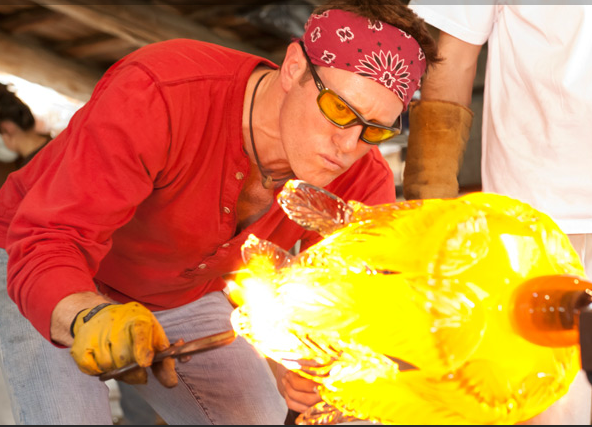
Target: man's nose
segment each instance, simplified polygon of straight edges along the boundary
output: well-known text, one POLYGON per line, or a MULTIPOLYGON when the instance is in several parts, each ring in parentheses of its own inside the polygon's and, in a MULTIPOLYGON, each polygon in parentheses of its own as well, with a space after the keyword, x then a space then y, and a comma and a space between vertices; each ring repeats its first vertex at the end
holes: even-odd
POLYGON ((364 143, 360 140, 363 127, 364 126, 360 125, 342 129, 338 129, 333 138, 334 143, 338 146, 341 152, 345 153, 349 153, 355 151, 359 143, 364 143))

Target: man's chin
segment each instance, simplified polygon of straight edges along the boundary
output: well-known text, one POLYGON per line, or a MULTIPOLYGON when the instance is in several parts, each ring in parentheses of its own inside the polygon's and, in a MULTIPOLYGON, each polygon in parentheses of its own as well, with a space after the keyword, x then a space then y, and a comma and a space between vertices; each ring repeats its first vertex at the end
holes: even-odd
POLYGON ((298 179, 307 182, 307 183, 321 188, 325 187, 335 180, 339 176, 345 171, 339 173, 327 171, 320 171, 322 172, 317 172, 296 174, 296 179, 298 179))

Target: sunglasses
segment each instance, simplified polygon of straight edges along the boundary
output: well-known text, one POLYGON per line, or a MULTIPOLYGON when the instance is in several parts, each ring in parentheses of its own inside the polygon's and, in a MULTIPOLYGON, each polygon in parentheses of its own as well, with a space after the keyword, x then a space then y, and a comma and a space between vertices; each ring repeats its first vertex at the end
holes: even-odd
POLYGON ((317 98, 317 103, 322 114, 332 124, 342 129, 348 128, 354 126, 362 125, 362 130, 359 138, 366 143, 374 145, 378 145, 400 134, 402 129, 402 123, 400 115, 395 122, 394 126, 387 126, 371 121, 366 120, 359 112, 346 101, 330 89, 325 86, 316 71, 311 61, 306 52, 304 45, 301 40, 300 44, 316 85, 320 92, 317 98))

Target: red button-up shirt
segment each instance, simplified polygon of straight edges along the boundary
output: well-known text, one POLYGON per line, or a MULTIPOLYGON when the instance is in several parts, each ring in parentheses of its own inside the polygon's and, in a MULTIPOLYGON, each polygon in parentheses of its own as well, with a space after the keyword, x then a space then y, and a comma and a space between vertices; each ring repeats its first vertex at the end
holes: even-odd
MULTIPOLYGON (((224 288, 223 274, 241 268, 240 247, 250 233, 289 249, 300 239, 307 245, 320 238, 316 233, 305 231, 288 219, 277 203, 256 222, 237 234, 237 201, 251 164, 243 149, 242 120, 244 97, 248 77, 257 65, 277 66, 261 58, 198 41, 173 40, 147 46, 126 57, 110 68, 98 84, 89 102, 76 113, 67 129, 49 144, 24 168, 12 174, 0 190, 0 240, 9 252, 9 293, 23 313, 44 336, 48 339, 51 313, 59 301, 72 293, 98 290, 119 302, 138 301, 153 310, 173 308, 195 300, 206 293, 224 288)), ((395 198, 393 174, 376 148, 326 188, 346 200, 357 200, 369 204, 392 202, 395 198)))

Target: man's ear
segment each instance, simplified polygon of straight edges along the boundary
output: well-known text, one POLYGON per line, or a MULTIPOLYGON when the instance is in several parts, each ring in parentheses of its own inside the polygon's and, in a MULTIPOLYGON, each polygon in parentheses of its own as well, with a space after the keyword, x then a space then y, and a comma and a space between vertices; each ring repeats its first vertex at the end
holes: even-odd
POLYGON ((9 150, 13 152, 18 153, 18 149, 16 146, 16 136, 21 129, 13 122, 8 120, 4 120, 0 122, 0 134, 2 138, 4 146, 9 150))
POLYGON ((0 132, 2 135, 11 136, 15 135, 20 129, 14 122, 7 120, 2 120, 4 121, 0 121, 0 132))
POLYGON ((296 84, 299 84, 300 81, 307 69, 307 62, 300 45, 298 42, 292 42, 287 48, 285 57, 280 70, 281 74, 281 81, 283 89, 287 92, 296 84))

